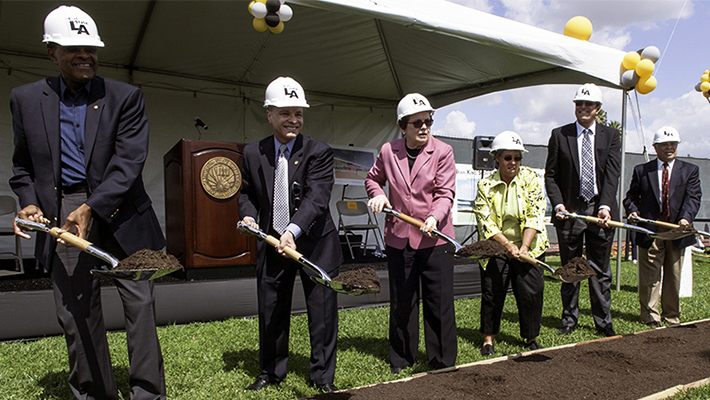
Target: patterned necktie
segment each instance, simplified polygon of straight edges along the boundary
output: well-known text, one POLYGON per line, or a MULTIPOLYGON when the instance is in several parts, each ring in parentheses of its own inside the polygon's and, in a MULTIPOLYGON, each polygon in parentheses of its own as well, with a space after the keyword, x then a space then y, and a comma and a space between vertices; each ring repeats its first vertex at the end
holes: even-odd
POLYGON ((273 229, 280 234, 283 234, 290 221, 288 183, 288 160, 286 156, 287 146, 283 143, 279 149, 279 154, 275 171, 273 205, 273 229))
POLYGON ((590 137, 591 132, 588 128, 583 131, 582 150, 580 188, 580 194, 585 201, 588 201, 594 197, 594 162, 592 145, 590 137))
POLYGON ((664 221, 669 221, 670 216, 669 201, 669 174, 668 163, 664 162, 663 164, 662 181, 662 195, 661 193, 662 204, 661 219, 664 221))

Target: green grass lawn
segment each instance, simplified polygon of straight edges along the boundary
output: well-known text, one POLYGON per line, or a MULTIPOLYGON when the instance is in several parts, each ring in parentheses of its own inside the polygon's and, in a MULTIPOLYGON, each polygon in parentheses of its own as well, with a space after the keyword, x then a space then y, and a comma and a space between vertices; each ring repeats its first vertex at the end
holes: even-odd
MULTIPOLYGON (((207 323, 166 326, 158 329, 164 357, 168 397, 174 399, 288 399, 317 394, 316 390, 307 384, 308 376, 309 345, 306 315, 292 317, 288 378, 279 387, 268 387, 257 394, 243 390, 259 374, 258 351, 258 322, 256 318, 236 319, 207 323)), ((417 363, 396 377, 391 375, 388 359, 388 307, 340 311, 338 360, 335 383, 341 389, 366 385, 397 379, 428 370, 422 339, 417 363)), ((68 366, 64 338, 60 336, 29 342, 0 343, 0 399, 73 399, 67 384, 68 366)), ((545 297, 541 332, 538 341, 544 348, 599 338, 591 316, 587 284, 583 282, 580 297, 580 318, 577 329, 568 336, 559 336, 561 306, 559 281, 546 280, 545 297)), ((622 265, 621 291, 612 290, 612 314, 617 334, 625 334, 649 329, 638 319, 637 279, 636 266, 628 261, 622 265)), ((479 332, 480 299, 456 300, 459 354, 457 364, 466 364, 484 359, 479 352, 483 337, 479 332)), ((710 318, 710 260, 694 256, 693 298, 682 298, 682 322, 710 318)), ((506 302, 501 333, 496 337, 496 355, 513 354, 525 351, 520 337, 514 298, 510 294, 506 302)), ((123 399, 129 399, 128 366, 125 332, 113 332, 108 335, 117 383, 123 399)), ((678 394, 677 399, 710 399, 708 387, 678 394)), ((550 258, 548 263, 558 268, 560 259, 550 258)), ((20 323, 14 320, 1 323, 20 323)))

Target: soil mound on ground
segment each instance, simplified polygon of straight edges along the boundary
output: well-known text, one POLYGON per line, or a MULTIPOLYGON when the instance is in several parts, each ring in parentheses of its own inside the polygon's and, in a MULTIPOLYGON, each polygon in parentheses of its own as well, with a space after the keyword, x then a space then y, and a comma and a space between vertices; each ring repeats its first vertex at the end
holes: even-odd
POLYGON ((162 251, 158 251, 143 249, 120 261, 117 267, 113 268, 115 270, 150 270, 173 269, 182 269, 182 266, 175 257, 162 251))
POLYGON ((346 271, 331 279, 334 281, 340 282, 344 284, 347 289, 376 289, 378 293, 381 289, 381 283, 374 268, 369 267, 346 271))
POLYGON ((463 247, 456 252, 456 256, 477 258, 484 257, 490 257, 504 255, 506 250, 504 246, 493 240, 486 240, 482 241, 479 241, 463 247))

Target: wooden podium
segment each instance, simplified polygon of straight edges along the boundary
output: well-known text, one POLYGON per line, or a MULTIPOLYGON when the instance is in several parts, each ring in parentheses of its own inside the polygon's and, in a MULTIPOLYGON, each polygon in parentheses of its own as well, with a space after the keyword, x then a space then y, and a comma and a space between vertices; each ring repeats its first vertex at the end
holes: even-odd
POLYGON ((256 238, 243 235, 237 231, 236 224, 240 219, 238 211, 237 197, 241 186, 241 173, 243 144, 183 139, 164 155, 164 174, 167 252, 175 256, 187 269, 206 267, 222 267, 256 264, 256 238))

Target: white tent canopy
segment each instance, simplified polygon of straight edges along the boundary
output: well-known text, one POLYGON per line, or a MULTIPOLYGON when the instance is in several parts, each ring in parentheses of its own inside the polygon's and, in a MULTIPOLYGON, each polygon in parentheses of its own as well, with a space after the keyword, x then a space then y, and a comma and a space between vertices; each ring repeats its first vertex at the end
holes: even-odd
MULTIPOLYGON (((619 68, 625 52, 576 39, 439 0, 287 0, 295 13, 281 34, 254 31, 246 0, 218 1, 170 1, 140 0, 132 1, 73 1, 94 18, 106 47, 99 50, 100 75, 132 83, 144 89, 151 126, 151 151, 144 176, 160 217, 164 211, 162 156, 181 138, 198 139, 191 120, 197 115, 211 126, 201 139, 250 143, 270 133, 261 106, 265 86, 278 75, 290 75, 304 86, 310 104, 304 132, 334 145, 348 145, 375 149, 397 136, 394 108, 403 94, 416 91, 427 95, 435 108, 491 92, 532 85, 593 82, 610 87, 619 87, 619 68)), ((44 16, 60 3, 53 1, 4 1, 0 5, 0 104, 8 105, 10 88, 50 75, 58 75, 58 68, 48 60, 41 40, 44 16)), ((0 192, 10 192, 6 183, 11 173, 12 130, 9 107, 0 107, 2 142, 0 146, 0 192)))

